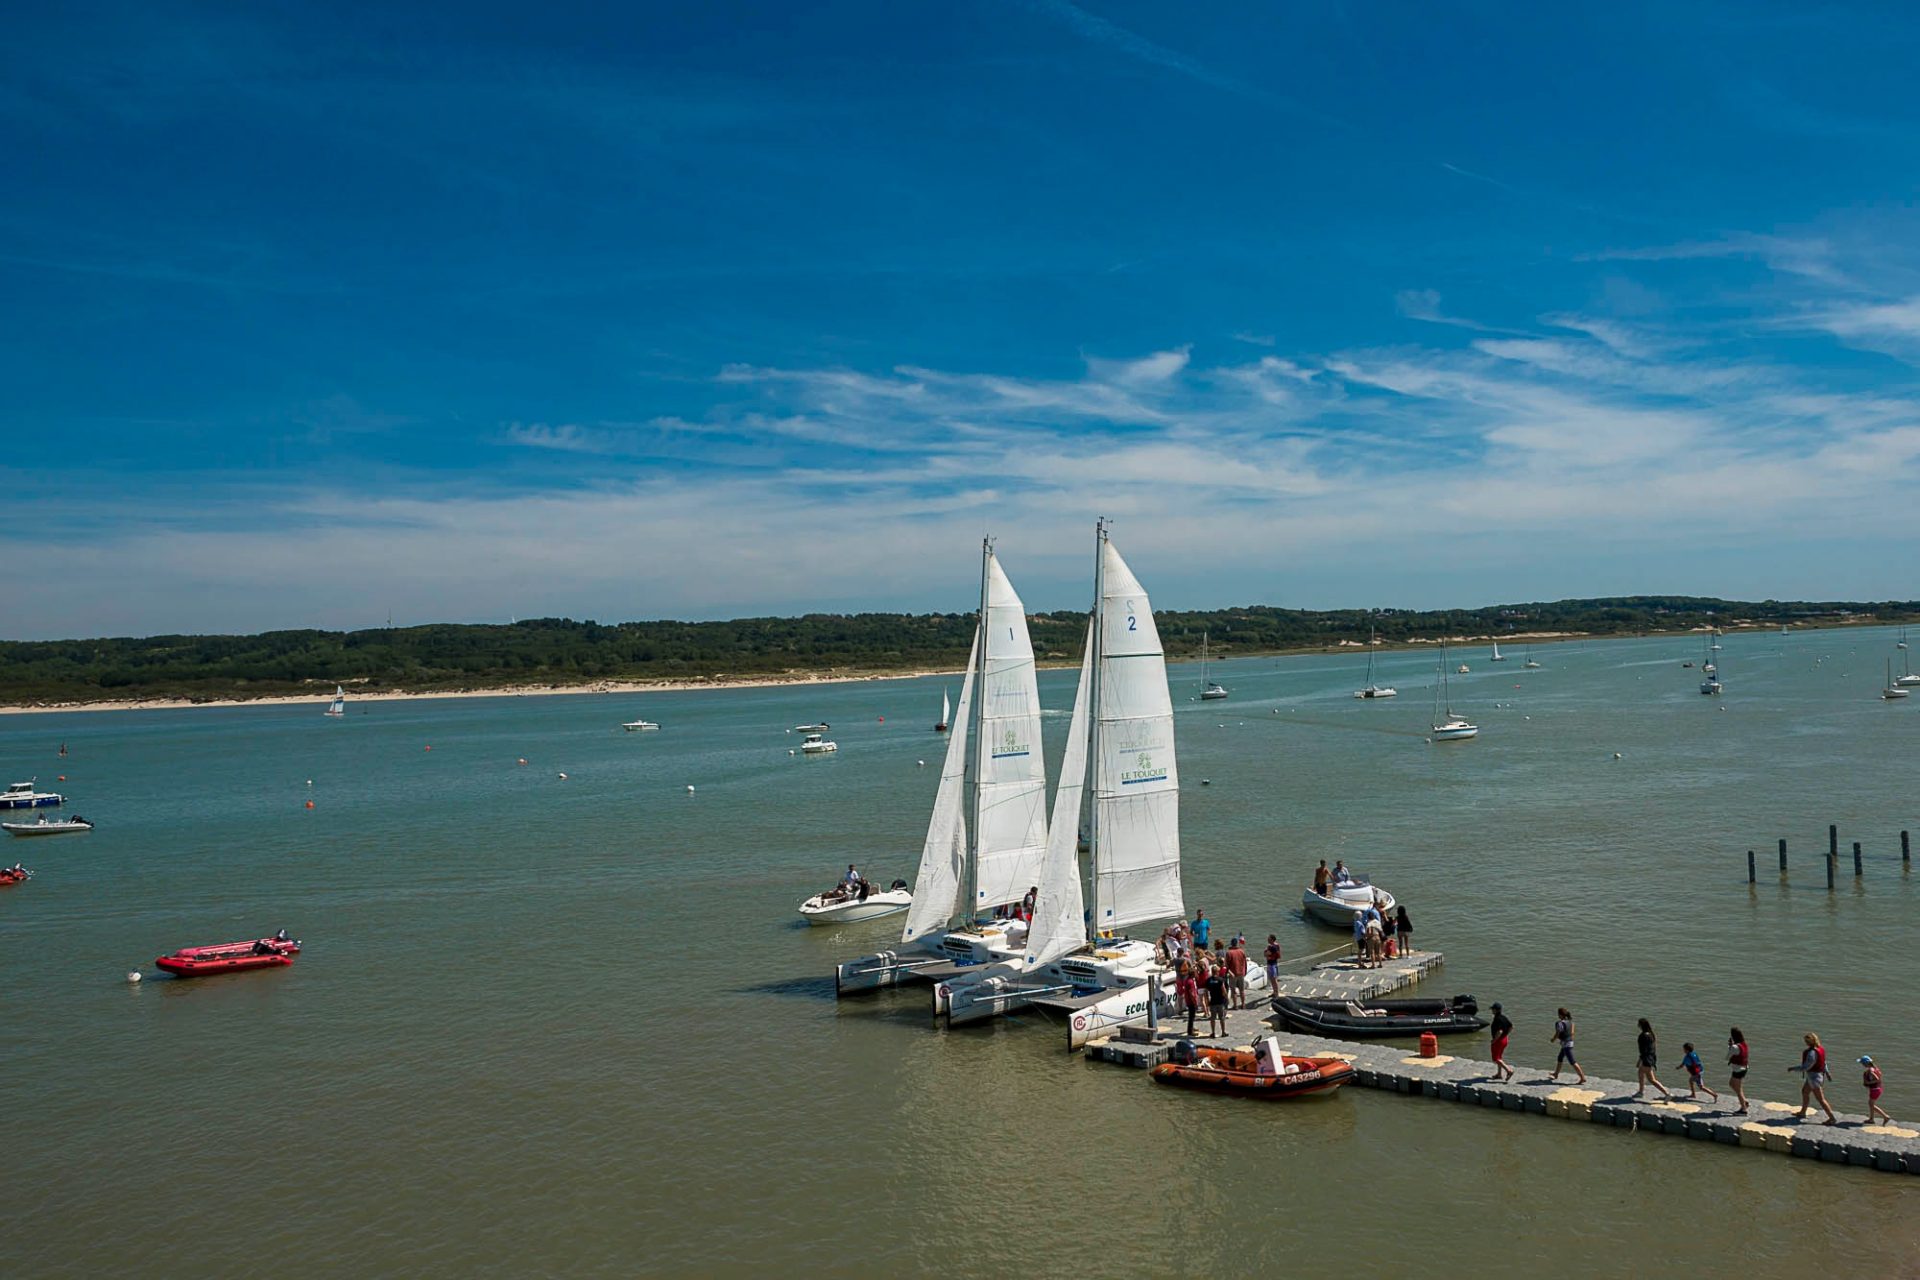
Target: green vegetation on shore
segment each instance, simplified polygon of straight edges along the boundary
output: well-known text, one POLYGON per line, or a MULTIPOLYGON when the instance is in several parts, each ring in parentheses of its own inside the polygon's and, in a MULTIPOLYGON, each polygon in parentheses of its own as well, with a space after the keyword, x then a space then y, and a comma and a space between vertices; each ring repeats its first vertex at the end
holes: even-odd
MULTIPOLYGON (((0 643, 0 704, 15 705, 181 698, 205 700, 293 695, 341 681, 365 691, 418 692, 514 686, 569 686, 601 681, 697 681, 830 673, 881 673, 961 667, 971 642, 972 614, 866 614, 695 622, 656 621, 609 624, 549 618, 498 624, 440 624, 350 632, 282 631, 250 636, 170 636, 0 643)), ((1920 602, 1743 602, 1687 597, 1626 597, 1435 611, 1381 610, 1304 611, 1263 606, 1155 614, 1169 656, 1194 657, 1206 631, 1215 657, 1225 657, 1363 644, 1372 628, 1384 644, 1405 644, 1447 636, 1494 637, 1548 633, 1611 636, 1722 626, 1834 625, 1897 622, 1920 615, 1920 602)), ((1034 643, 1043 661, 1077 658, 1086 615, 1065 612, 1032 617, 1034 643)))

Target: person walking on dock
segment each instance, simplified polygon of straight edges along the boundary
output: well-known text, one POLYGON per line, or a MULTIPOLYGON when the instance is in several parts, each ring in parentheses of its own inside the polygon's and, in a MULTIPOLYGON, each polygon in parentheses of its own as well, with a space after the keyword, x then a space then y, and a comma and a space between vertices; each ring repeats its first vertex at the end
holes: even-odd
POLYGON ((1684 1042, 1683 1047, 1683 1057, 1680 1063, 1689 1076, 1689 1098, 1697 1097, 1700 1090, 1704 1090, 1711 1100, 1717 1101, 1719 1095, 1704 1083, 1704 1064, 1691 1042, 1684 1042))
POLYGON ((1827 1115, 1826 1125, 1838 1125, 1837 1117, 1824 1094, 1824 1085, 1828 1079, 1826 1053, 1816 1033, 1808 1032, 1804 1037, 1805 1047, 1800 1065, 1788 1068, 1790 1072, 1799 1072, 1803 1076, 1801 1109, 1794 1115, 1794 1119, 1805 1119, 1810 1102, 1816 1100, 1827 1115))
POLYGON ((1506 1017, 1499 1002, 1495 1002, 1491 1007, 1494 1015, 1490 1026, 1491 1041, 1490 1045, 1491 1055, 1496 1075, 1504 1081, 1511 1081, 1515 1075, 1514 1070, 1504 1062, 1504 1057, 1513 1027, 1511 1020, 1506 1017))
POLYGON ((1277 935, 1270 934, 1267 940, 1264 955, 1267 986, 1269 996, 1277 994, 1277 985, 1279 978, 1279 965, 1283 958, 1282 949, 1277 939, 1277 935))
POLYGON ((1584 1071, 1577 1062, 1574 1051, 1575 1023, 1568 1009, 1561 1007, 1556 1010, 1557 1019, 1554 1025, 1552 1039, 1558 1046, 1555 1066, 1550 1078, 1558 1081, 1562 1064, 1572 1067, 1578 1075, 1578 1083, 1586 1084, 1584 1071))
POLYGON ((1727 1059, 1730 1070, 1729 1086, 1739 1105, 1733 1114, 1749 1114, 1749 1104, 1744 1092, 1744 1083, 1749 1067, 1749 1048, 1739 1027, 1732 1027, 1729 1032, 1727 1059))
POLYGON ((1648 1019, 1642 1018, 1638 1020, 1639 1033, 1637 1040, 1638 1063, 1637 1068, 1637 1082, 1639 1086, 1633 1097, 1644 1097, 1646 1088, 1649 1084, 1658 1089, 1664 1097, 1672 1097, 1671 1093, 1657 1078, 1655 1072, 1657 1065, 1657 1038, 1648 1019))
POLYGON ((1891 1123, 1891 1116, 1878 1105, 1883 1092, 1883 1075, 1870 1056, 1863 1056, 1857 1060, 1863 1068, 1863 1084, 1866 1088, 1869 1100, 1869 1114, 1867 1122, 1869 1125, 1878 1120, 1891 1123))

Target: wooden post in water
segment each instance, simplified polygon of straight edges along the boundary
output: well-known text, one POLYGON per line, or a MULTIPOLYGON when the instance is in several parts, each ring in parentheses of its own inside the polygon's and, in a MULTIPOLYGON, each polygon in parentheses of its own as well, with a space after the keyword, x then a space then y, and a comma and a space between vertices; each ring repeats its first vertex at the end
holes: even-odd
POLYGON ((1862 854, 1861 843, 1856 841, 1852 846, 1854 866, 1854 873, 1857 879, 1863 874, 1862 865, 1862 854))
POLYGON ((1826 860, 1826 870, 1827 886, 1830 892, 1834 891, 1837 859, 1837 853, 1831 852, 1826 860))
POLYGON ((1752 884, 1756 882, 1756 860, 1755 851, 1750 849, 1748 854, 1749 872, 1749 883, 1752 884))
POLYGON ((1909 831, 1902 829, 1901 834, 1901 856, 1904 870, 1910 869, 1910 858, 1909 831))
POLYGON ((1838 852, 1837 825, 1830 825, 1829 830, 1829 857, 1837 860, 1838 852))
POLYGON ((1781 837, 1778 842, 1779 867, 1782 877, 1787 874, 1787 840, 1781 837))

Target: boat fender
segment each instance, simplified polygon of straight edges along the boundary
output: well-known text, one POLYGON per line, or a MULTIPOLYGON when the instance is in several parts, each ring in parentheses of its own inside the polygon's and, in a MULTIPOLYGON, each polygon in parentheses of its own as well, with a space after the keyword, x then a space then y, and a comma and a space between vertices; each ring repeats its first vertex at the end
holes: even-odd
POLYGON ((138 970, 128 971, 126 977, 126 981, 131 984, 137 984, 143 980, 143 974, 138 970))

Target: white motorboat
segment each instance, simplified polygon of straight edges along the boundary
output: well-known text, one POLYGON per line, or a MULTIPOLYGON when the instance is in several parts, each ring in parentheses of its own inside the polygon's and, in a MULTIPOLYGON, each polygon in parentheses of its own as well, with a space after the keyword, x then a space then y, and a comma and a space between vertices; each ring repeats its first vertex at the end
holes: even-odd
POLYGON ((346 699, 343 686, 336 684, 336 692, 332 701, 326 709, 323 714, 330 717, 341 717, 345 715, 346 699))
POLYGON ((1375 699, 1397 697, 1397 690, 1391 687, 1377 686, 1374 679, 1374 654, 1377 643, 1377 632, 1371 629, 1368 647, 1368 663, 1366 684, 1362 689, 1354 691, 1353 697, 1357 699, 1375 699))
POLYGON ((1887 682, 1881 692, 1882 699, 1888 700, 1903 699, 1910 696, 1909 689, 1901 686, 1893 677, 1891 671, 1891 662, 1890 657, 1887 662, 1887 682))
POLYGON ((935 1011, 954 1025, 1006 1013, 1042 997, 1074 997, 1078 1002, 1069 1020, 1077 1035, 1090 1025, 1114 1026, 1144 1018, 1156 984, 1169 999, 1175 985, 1151 943, 1120 935, 1131 924, 1184 917, 1181 878, 1177 772, 1171 699, 1163 651, 1145 591, 1110 541, 1103 521, 1096 533, 1095 606, 1092 613, 1024 954, 974 972, 942 979, 935 987, 935 1011), (1089 791, 1089 873, 1084 892, 1077 852, 1077 816, 1089 791))
POLYGON ((806 735, 799 749, 804 754, 812 755, 837 752, 837 743, 823 738, 822 734, 815 732, 806 735))
POLYGON ((13 836, 30 837, 82 833, 92 831, 94 823, 78 815, 63 819, 50 819, 43 813, 34 823, 16 822, 0 823, 0 827, 13 836))
POLYGON ((1330 886, 1327 894, 1320 894, 1310 887, 1304 891, 1302 904, 1305 915, 1319 923, 1338 928, 1351 928, 1354 914, 1377 904, 1384 915, 1391 913, 1397 903, 1392 894, 1370 883, 1362 876, 1330 886))
POLYGON ((641 719, 629 722, 623 722, 621 726, 626 732, 653 731, 660 728, 660 724, 641 719))
MULTIPOLYGON (((1446 642, 1443 638, 1440 662, 1440 680, 1435 690, 1434 718, 1431 727, 1431 742, 1466 740, 1477 736, 1478 727, 1455 712, 1451 706, 1446 661, 1446 642)), ((1463 663, 1460 670, 1466 671, 1463 663)))
POLYGON ((953 716, 939 782, 899 948, 837 964, 836 990, 841 996, 910 981, 936 981, 966 966, 1019 957, 1026 940, 1027 923, 1006 917, 1038 881, 1047 843, 1045 779, 1035 661, 1023 603, 1001 568, 989 539, 983 545, 980 618, 953 716))
POLYGON ((1470 673, 1470 668, 1468 664, 1462 663, 1456 669, 1458 674, 1466 674, 1470 673))
POLYGON ((830 725, 824 721, 818 723, 797 725, 793 727, 792 732, 809 733, 823 733, 830 730, 830 725))
POLYGON ((913 897, 904 880, 895 880, 887 890, 880 890, 867 884, 864 895, 858 890, 842 885, 809 898, 798 907, 799 912, 809 925, 822 926, 856 923, 892 915, 909 910, 913 897))
POLYGON ((1508 660, 1500 653, 1497 641, 1493 641, 1490 662, 1502 662, 1508 660))
POLYGON ((1208 656, 1208 633, 1203 630, 1203 642, 1201 660, 1201 674, 1202 690, 1199 696, 1200 700, 1221 700, 1229 696, 1229 692, 1226 688, 1207 678, 1208 656))
POLYGON ((56 793, 42 793, 35 790, 37 779, 10 784, 4 792, 0 792, 0 809, 14 809, 58 806, 64 803, 64 796, 56 793))

